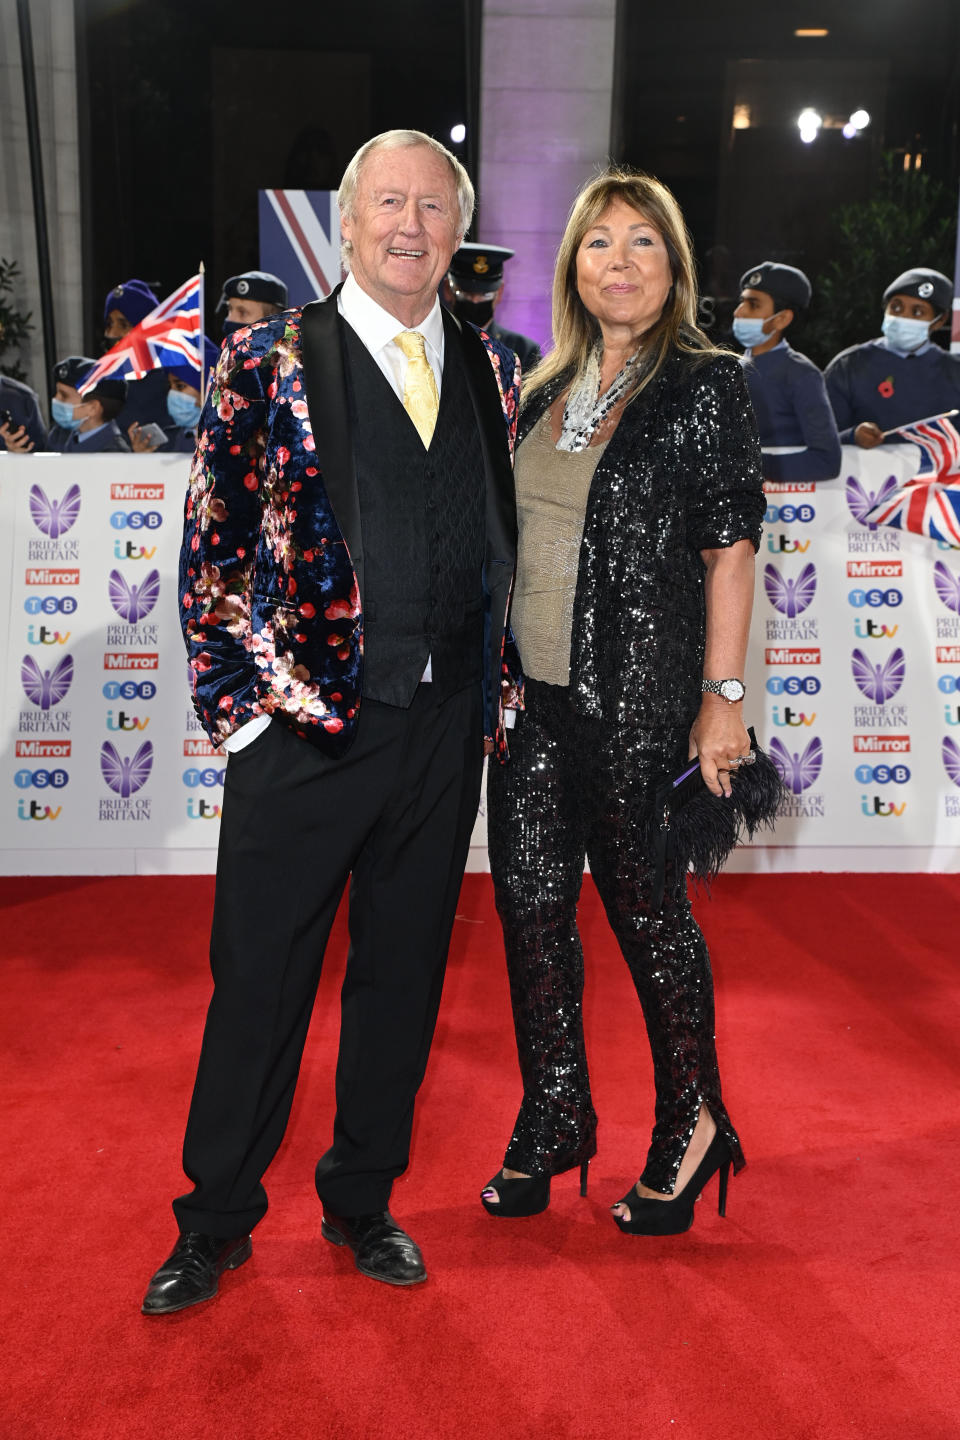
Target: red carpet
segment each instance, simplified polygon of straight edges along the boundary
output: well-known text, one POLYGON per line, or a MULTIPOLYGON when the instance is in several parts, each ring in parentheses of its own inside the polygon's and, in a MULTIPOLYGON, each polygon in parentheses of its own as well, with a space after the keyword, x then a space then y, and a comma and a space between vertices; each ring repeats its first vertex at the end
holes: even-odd
POLYGON ((255 1235, 253 1261, 224 1279, 216 1301, 182 1315, 149 1321, 138 1314, 144 1286, 175 1238, 169 1198, 182 1187, 178 1150, 209 986, 204 949, 213 883, 207 879, 0 880, 3 930, 3 1150, 6 1173, 0 1433, 4 1440, 278 1440, 454 1437, 715 1440, 958 1440, 960 1419, 957 1349, 958 1007, 957 922, 960 876, 727 876, 697 908, 714 954, 724 1089, 748 1156, 748 1169, 732 1182, 727 1221, 718 1219, 712 1180, 689 1235, 659 1241, 620 1236, 606 1210, 639 1171, 652 1109, 648 1055, 638 1007, 589 882, 581 905, 588 956, 588 1039, 602 1132, 586 1201, 571 1175, 558 1180, 548 1213, 517 1223, 487 1218, 476 1196, 499 1163, 519 1093, 499 935, 486 875, 466 880, 438 1036, 421 1102, 412 1170, 396 1187, 393 1208, 424 1247, 429 1284, 401 1292, 360 1277, 348 1253, 323 1243, 311 1171, 330 1134, 336 1005, 344 949, 342 924, 332 946, 288 1137, 267 1179, 272 1210, 255 1235))

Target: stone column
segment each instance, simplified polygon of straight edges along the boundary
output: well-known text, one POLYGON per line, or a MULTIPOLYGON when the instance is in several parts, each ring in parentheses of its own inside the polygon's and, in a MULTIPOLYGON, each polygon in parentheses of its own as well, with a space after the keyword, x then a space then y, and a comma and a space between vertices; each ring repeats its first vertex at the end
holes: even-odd
POLYGON ((484 0, 477 240, 517 250, 505 271, 505 293, 497 314, 502 325, 548 344, 550 337, 550 298, 554 263, 569 207, 579 186, 607 159, 610 147, 616 0, 484 0))
MULTIPOLYGON (((73 0, 30 0, 48 223, 58 356, 83 352, 83 318, 76 54, 73 0)), ((47 378, 44 373, 37 261, 30 168, 15 0, 0 0, 0 33, 5 38, 0 57, 0 256, 18 261, 22 276, 17 308, 32 311, 35 329, 20 354, 28 373, 28 382, 39 392, 46 413, 47 378)))

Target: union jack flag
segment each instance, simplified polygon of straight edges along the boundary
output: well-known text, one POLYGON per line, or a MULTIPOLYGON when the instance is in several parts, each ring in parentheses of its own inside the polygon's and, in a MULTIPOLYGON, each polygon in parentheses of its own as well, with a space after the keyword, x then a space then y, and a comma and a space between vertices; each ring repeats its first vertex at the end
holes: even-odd
POLYGON ((78 390, 84 395, 104 378, 142 379, 152 369, 187 363, 196 368, 199 380, 202 368, 202 330, 200 310, 203 278, 199 273, 184 283, 110 349, 84 379, 78 390))
POLYGON ((944 415, 906 425, 894 433, 917 445, 922 453, 919 472, 872 508, 866 518, 869 522, 906 530, 954 545, 960 545, 960 434, 948 416, 944 415))

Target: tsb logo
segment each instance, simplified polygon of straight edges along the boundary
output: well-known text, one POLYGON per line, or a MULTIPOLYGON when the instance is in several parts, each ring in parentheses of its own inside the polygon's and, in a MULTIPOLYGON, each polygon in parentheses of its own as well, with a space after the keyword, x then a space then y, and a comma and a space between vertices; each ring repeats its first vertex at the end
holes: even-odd
POLYGON ((135 511, 126 512, 117 510, 110 515, 110 524, 114 529, 121 530, 128 528, 136 530, 141 529, 155 530, 160 528, 163 522, 163 518, 160 512, 152 511, 145 512, 135 511))
POLYGON ((810 523, 815 517, 816 512, 813 506, 807 502, 796 504, 787 504, 780 506, 769 504, 766 511, 764 519, 767 524, 775 524, 810 523))
POLYGON ((814 675, 802 676, 792 675, 786 677, 772 676, 767 679, 765 689, 771 694, 778 695, 783 693, 794 696, 802 694, 815 695, 821 690, 821 681, 814 675))
POLYGON ((901 784, 907 783, 911 777, 911 771, 906 765, 900 764, 891 765, 881 764, 873 767, 864 763, 856 767, 855 776, 857 783, 867 786, 871 784, 885 785, 890 783, 901 784))
POLYGON ((866 606, 873 608, 878 608, 882 606, 893 608, 899 607, 903 600, 902 592, 894 588, 883 590, 879 588, 873 588, 866 590, 859 588, 849 591, 848 598, 849 604, 857 609, 866 606))
POLYGON ((204 769, 190 768, 184 771, 182 778, 183 784, 190 788, 202 787, 207 788, 213 788, 218 785, 222 787, 224 783, 225 768, 211 767, 205 767, 204 769))
POLYGON ((148 700, 154 698, 157 688, 155 683, 150 680, 135 682, 131 680, 122 682, 112 681, 106 682, 102 688, 102 693, 105 698, 112 701, 120 699, 129 700, 138 698, 148 700))
POLYGON ((937 682, 938 688, 942 693, 951 694, 960 689, 960 676, 943 675, 939 677, 937 682))
POLYGON ((68 595, 60 597, 55 595, 49 595, 44 597, 36 596, 28 596, 24 602, 24 609, 27 614, 34 615, 40 614, 53 615, 58 613, 65 614, 71 614, 76 611, 78 602, 74 596, 68 595))
POLYGON ((16 771, 14 775, 14 782, 19 789, 40 788, 62 788, 69 782, 69 775, 65 770, 58 768, 49 771, 45 769, 32 770, 25 768, 16 771))

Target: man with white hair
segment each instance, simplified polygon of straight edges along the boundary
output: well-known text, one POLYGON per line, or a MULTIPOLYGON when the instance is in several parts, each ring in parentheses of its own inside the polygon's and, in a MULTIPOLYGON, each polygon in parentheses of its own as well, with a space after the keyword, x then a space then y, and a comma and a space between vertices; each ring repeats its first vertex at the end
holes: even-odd
POLYGON ((175 1312, 216 1295, 220 1274, 243 1263, 251 1252, 250 1232, 268 1208, 262 1178, 284 1135, 330 927, 349 879, 351 943, 343 989, 333 1142, 315 1168, 325 1239, 353 1250, 358 1270, 393 1285, 410 1285, 427 1278, 419 1248, 388 1213, 392 1182, 407 1167, 414 1106, 434 1030, 450 933, 477 804, 484 748, 504 754, 501 660, 517 539, 511 468, 519 379, 514 354, 440 309, 436 290, 470 222, 474 190, 456 157, 420 131, 393 131, 367 142, 349 164, 339 192, 348 280, 327 299, 255 324, 226 342, 199 426, 181 557, 180 606, 198 714, 213 742, 228 752, 211 946, 214 986, 184 1144, 184 1168, 195 1187, 173 1203, 181 1238, 147 1289, 144 1314, 175 1312))

